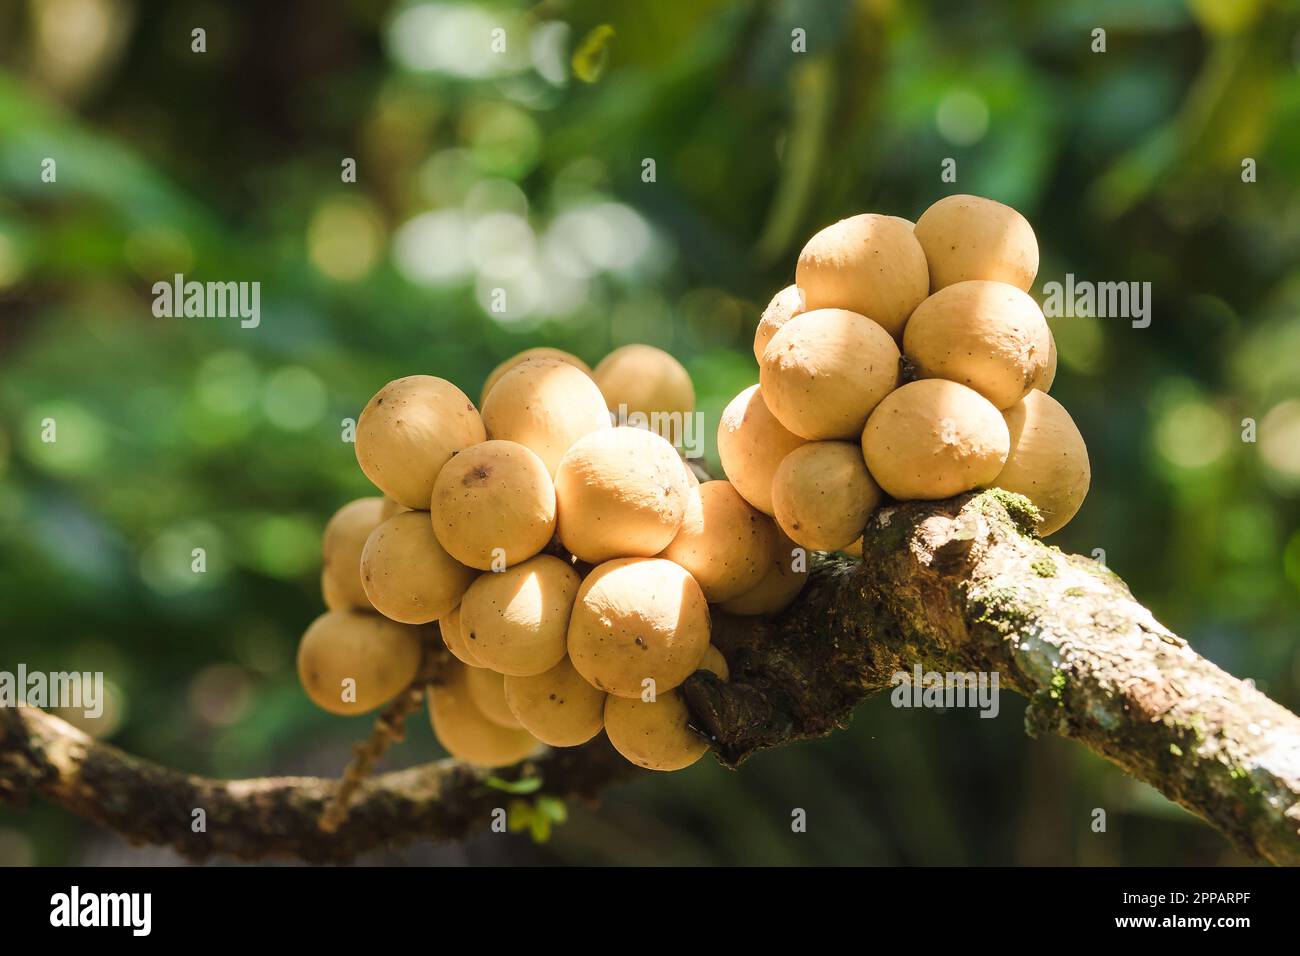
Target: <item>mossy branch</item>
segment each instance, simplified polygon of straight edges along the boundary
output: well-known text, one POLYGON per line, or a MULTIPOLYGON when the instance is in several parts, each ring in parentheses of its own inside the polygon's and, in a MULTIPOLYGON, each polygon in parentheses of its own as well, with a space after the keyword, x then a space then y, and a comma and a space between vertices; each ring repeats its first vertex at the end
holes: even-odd
MULTIPOLYGON (((864 561, 825 558, 797 602, 783 614, 767 620, 718 617, 714 638, 728 658, 733 676, 727 685, 701 670, 683 686, 698 728, 712 739, 718 760, 734 767, 755 751, 827 734, 847 724, 856 705, 920 663, 925 670, 998 673, 1000 686, 1031 698, 1026 729, 1075 739, 1211 823, 1247 852, 1276 864, 1300 864, 1300 718, 1199 656, 1137 603, 1119 578, 1087 558, 1065 556, 1032 536, 1033 511, 1023 499, 996 491, 940 502, 897 505, 878 512, 864 537, 864 561)), ((321 814, 336 797, 339 782, 309 777, 214 781, 158 766, 89 738, 59 719, 32 708, 0 709, 0 801, 15 802, 37 794, 137 842, 168 845, 195 859, 218 853, 249 860, 287 856, 313 861, 345 861, 370 848, 418 839, 454 839, 487 827, 508 796, 487 782, 490 775, 448 760, 384 774, 362 781, 334 833, 320 828, 321 814), (202 808, 207 825, 196 833, 194 810, 202 808)), ((608 785, 638 775, 602 738, 581 748, 547 751, 498 777, 540 776, 539 794, 593 799, 608 785)))
POLYGON ((732 682, 724 685, 705 672, 692 676, 684 693, 722 763, 735 766, 756 750, 827 733, 847 723, 856 705, 920 663, 925 671, 998 674, 999 686, 1030 698, 1025 727, 1031 735, 1054 733, 1078 741, 1217 827, 1248 853, 1277 864, 1300 864, 1300 718, 1201 657, 1136 602, 1122 579, 1091 559, 1063 554, 1032 535, 1036 515, 1026 499, 997 490, 937 503, 908 503, 877 512, 865 537, 862 563, 830 558, 815 569, 813 581, 787 613, 765 622, 722 621, 714 639, 731 664, 732 682))

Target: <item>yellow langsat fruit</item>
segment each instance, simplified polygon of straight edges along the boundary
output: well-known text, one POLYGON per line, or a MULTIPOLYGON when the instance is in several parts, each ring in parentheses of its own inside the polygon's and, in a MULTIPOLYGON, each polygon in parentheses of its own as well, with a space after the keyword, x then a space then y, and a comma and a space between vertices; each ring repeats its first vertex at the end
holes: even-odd
POLYGON ((368 536, 383 519, 385 499, 378 497, 359 498, 341 507, 330 519, 323 534, 322 551, 323 562, 322 590, 328 608, 341 610, 350 608, 370 610, 372 606, 364 591, 360 571, 361 554, 368 536))
POLYGON ((727 613, 742 616, 774 614, 786 608, 799 594, 807 581, 808 556, 805 549, 795 543, 778 526, 775 546, 769 558, 764 576, 755 587, 737 597, 720 604, 719 609, 727 613))
POLYGON ((1005 282, 1027 292, 1031 288, 1039 267, 1039 250, 1033 230, 1027 220, 1013 208, 986 198, 968 195, 953 195, 939 200, 927 209, 917 221, 914 231, 928 261, 931 292, 959 282, 978 279, 1005 282))
POLYGON ((542 460, 528 448, 513 441, 491 440, 472 446, 458 454, 443 468, 433 489, 431 516, 433 528, 439 542, 458 562, 480 570, 496 570, 524 561, 541 551, 552 539, 556 522, 556 498, 553 482, 542 460))
POLYGON ((773 497, 777 523, 793 541, 807 549, 829 551, 840 550, 860 537, 870 515, 881 502, 881 492, 867 470, 859 444, 855 442, 809 442, 793 451, 783 461, 774 478, 773 497))
POLYGON ((303 689, 315 704, 328 712, 345 716, 366 713, 387 703, 408 687, 415 678, 421 661, 423 632, 421 628, 397 623, 372 613, 345 610, 326 612, 315 619, 302 636, 297 655, 297 669, 303 689))
POLYGON ((361 577, 367 595, 376 610, 392 620, 415 624, 432 622, 451 612, 457 606, 476 573, 453 559, 439 543, 434 533, 428 511, 412 511, 400 513, 377 526, 367 539, 361 558, 361 577))
POLYGON ((708 670, 724 682, 729 680, 730 673, 729 666, 725 658, 715 646, 710 645, 706 651, 697 670, 708 670))
POLYGON ((766 404, 759 386, 755 385, 743 390, 726 407, 721 417, 717 437, 719 456, 727 477, 739 494, 758 510, 770 516, 773 512, 771 489, 773 477, 780 463, 789 452, 806 441, 790 431, 777 420, 766 404))
POLYGON ((973 388, 1000 409, 1009 407, 1021 399, 1045 374, 1051 356, 1052 336, 1039 307, 1026 293, 1006 283, 971 279, 947 286, 927 299, 915 310, 904 335, 904 349, 921 378, 944 378, 973 388))
POLYGON ((407 508, 427 510, 436 475, 453 454, 485 439, 484 422, 466 394, 449 382, 432 376, 414 375, 388 382, 370 401, 362 412, 356 428, 355 452, 362 471, 385 495, 407 508))
POLYGON ((873 214, 862 214, 845 219, 823 229, 811 238, 800 253, 796 268, 796 285, 803 291, 807 310, 840 309, 859 313, 876 322, 895 338, 899 338, 912 311, 928 295, 930 278, 925 253, 908 223, 896 217, 873 214))
POLYGON ((327 609, 331 611, 339 611, 355 609, 335 587, 326 569, 323 568, 320 581, 323 601, 327 609))
POLYGON ((595 367, 592 376, 603 395, 607 408, 618 424, 628 424, 649 429, 669 441, 679 443, 685 440, 686 420, 695 410, 695 389, 687 371, 673 356, 659 348, 642 344, 629 344, 614 350, 595 367))
POLYGON ((541 673, 551 668, 564 657, 570 614, 581 579, 567 562, 549 555, 540 555, 499 573, 490 572, 479 576, 465 594, 461 606, 460 631, 468 652, 484 666, 506 675, 525 676, 541 673))
POLYGON ((569 625, 568 652, 574 667, 592 686, 621 697, 638 697, 651 685, 659 695, 677 686, 697 668, 711 637, 707 602, 697 583, 684 569, 668 560, 652 558, 629 558, 609 561, 596 567, 582 583, 569 625))
POLYGON ((511 765, 530 755, 537 748, 537 741, 525 730, 504 727, 489 720, 474 703, 469 687, 469 667, 454 661, 443 672, 429 694, 429 709, 433 730, 438 741, 450 754, 458 759, 477 766, 491 768, 511 765))
POLYGON ((786 429, 808 440, 856 439, 876 405, 898 385, 900 352, 894 340, 880 325, 860 314, 840 309, 816 309, 790 320, 774 336, 765 351, 760 368, 760 382, 765 403, 786 429))
POLYGON ((880 403, 868 422, 862 437, 864 458, 873 478, 886 493, 899 500, 926 500, 941 499, 993 483, 1005 462, 1009 447, 1009 432, 1000 412, 984 397, 966 386, 941 379, 923 379, 902 386, 880 403))
POLYGON ((632 763, 650 770, 673 771, 688 767, 697 761, 707 752, 708 746, 705 740, 687 726, 691 715, 679 691, 660 692, 653 701, 609 695, 605 701, 604 723, 609 740, 618 752, 632 763))
POLYGON ((766 572, 768 560, 775 543, 775 530, 772 519, 750 506, 728 481, 714 480, 699 485, 690 491, 681 529, 661 555, 686 569, 695 579, 709 602, 714 603, 736 597, 755 586, 766 572))
POLYGON ((482 408, 487 395, 504 374, 523 362, 535 359, 548 359, 562 362, 571 365, 589 375, 591 371, 590 367, 578 357, 566 351, 551 347, 535 347, 520 352, 501 362, 487 376, 480 395, 479 407, 482 408))
POLYGON ((1044 369, 1034 382, 1033 387, 1044 392, 1050 392, 1056 376, 1058 363, 1058 357, 1054 337, 1050 337, 1048 360, 1044 369))
POLYGON ((1043 538, 1066 526, 1081 507, 1090 486, 1090 466, 1086 445, 1070 415, 1060 403, 1043 391, 1033 390, 1019 403, 1003 412, 1010 434, 1010 450, 1005 465, 991 484, 1027 497, 1038 508, 1042 520, 1038 530, 1043 538))
POLYGON ((553 477, 561 459, 575 441, 592 432, 611 428, 610 418, 600 391, 588 374, 568 363, 551 359, 528 359, 504 373, 485 398, 482 418, 489 438, 519 442, 536 453, 553 477))
POLYGON ((504 686, 505 676, 488 668, 468 667, 466 675, 467 686, 471 698, 475 705, 486 718, 497 725, 513 729, 521 729, 522 725, 511 711, 507 703, 504 686))
POLYGON ((756 330, 753 347, 756 360, 761 364, 764 352, 772 337, 789 321, 805 311, 803 292, 795 285, 789 285, 775 295, 763 312, 756 330))
POLYGON ((689 490, 687 467, 676 450, 664 438, 640 428, 620 427, 588 435, 573 444, 560 463, 555 479, 558 508, 558 536, 564 547, 584 562, 595 563, 617 556, 651 556, 667 547, 680 528, 689 490))
POLYGON ((576 670, 567 656, 555 666, 540 674, 528 676, 506 676, 504 683, 506 699, 512 712, 521 725, 542 742, 555 747, 577 746, 593 738, 602 730, 606 694, 589 684, 576 670))
POLYGON ((460 605, 437 620, 438 626, 444 644, 454 657, 469 666, 479 668, 483 666, 468 647, 460 625, 460 605))

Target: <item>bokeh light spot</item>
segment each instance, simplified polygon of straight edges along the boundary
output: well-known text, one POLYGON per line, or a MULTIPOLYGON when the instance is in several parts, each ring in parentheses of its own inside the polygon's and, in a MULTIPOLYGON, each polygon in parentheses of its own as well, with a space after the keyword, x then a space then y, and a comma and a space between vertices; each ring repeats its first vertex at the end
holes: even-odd
POLYGON ((417 215, 398 229, 393 242, 393 255, 396 268, 411 281, 421 285, 444 285, 465 277, 471 272, 467 248, 468 224, 463 214, 457 210, 441 210, 417 215))
POLYGON ((176 525, 159 534, 142 552, 139 561, 140 578, 153 591, 164 596, 174 596, 217 585, 227 574, 227 564, 225 559, 226 543, 223 535, 216 527, 206 522, 196 521, 176 525), (201 554, 195 555, 195 549, 201 549, 201 554))
POLYGON ((318 566, 321 528, 305 518, 293 515, 267 515, 256 520, 251 529, 248 552, 245 557, 257 569, 273 577, 289 579, 306 573, 318 566))
POLYGON ((200 404, 206 409, 219 414, 237 414, 251 408, 256 401, 260 382, 259 372, 253 360, 242 352, 224 351, 213 355, 203 361, 198 370, 195 379, 195 395, 200 404))
POLYGON ((262 408, 268 419, 273 425, 288 431, 302 431, 311 427, 321 420, 327 408, 327 392, 319 377, 308 369, 296 366, 290 366, 278 370, 267 378, 262 395, 262 408))
POLYGON ((378 258, 381 249, 383 226, 371 203, 360 199, 336 198, 322 203, 313 216, 308 228, 307 240, 308 254, 315 268, 329 278, 344 282, 359 280, 370 272, 378 258))
POLYGON ((108 442, 103 423, 83 406, 70 401, 60 401, 46 404, 30 412, 24 426, 23 435, 26 454, 37 466, 56 474, 73 475, 85 473, 101 460, 108 442))
POLYGON ((989 111, 985 100, 977 94, 967 89, 955 89, 943 97, 936 110, 935 122, 941 136, 954 145, 969 146, 981 140, 987 131, 989 122, 989 111))
POLYGON ((1058 317, 1049 323, 1057 346, 1059 361, 1073 371, 1086 374, 1094 374, 1102 368, 1104 356, 1104 337, 1100 320, 1091 316, 1058 317))
POLYGON ((253 692, 252 684, 248 676, 241 668, 227 664, 215 664, 203 669, 191 680, 188 690, 189 709, 196 719, 211 726, 224 727, 236 723, 247 711, 252 700, 253 692))
POLYGON ((1268 469, 1288 487, 1300 485, 1300 400, 1290 399, 1278 404, 1268 411, 1259 423, 1258 434, 1260 457, 1268 469))
POLYGON ((1173 402, 1160 414, 1155 427, 1155 443, 1160 454, 1169 463, 1182 469, 1197 469, 1210 465, 1220 458, 1227 449, 1231 427, 1226 415, 1212 404, 1201 399, 1188 397, 1173 402))
POLYGON ((398 13, 389 24, 387 35, 389 49, 396 62, 409 69, 424 72, 435 72, 466 79, 482 79, 516 72, 528 66, 529 31, 518 12, 500 8, 486 9, 467 4, 425 3, 410 6, 398 13), (500 52, 493 51, 493 29, 504 29, 505 49, 500 52))
POLYGON ((54 712, 61 718, 95 739, 110 739, 123 722, 126 714, 126 695, 114 682, 105 679, 102 688, 102 696, 98 702, 100 712, 93 716, 88 716, 85 708, 65 707, 55 708, 54 712))
POLYGON ((536 123, 528 113, 512 105, 501 103, 483 103, 469 110, 462 120, 462 132, 476 164, 483 172, 515 179, 521 177, 532 169, 540 155, 541 133, 536 123))

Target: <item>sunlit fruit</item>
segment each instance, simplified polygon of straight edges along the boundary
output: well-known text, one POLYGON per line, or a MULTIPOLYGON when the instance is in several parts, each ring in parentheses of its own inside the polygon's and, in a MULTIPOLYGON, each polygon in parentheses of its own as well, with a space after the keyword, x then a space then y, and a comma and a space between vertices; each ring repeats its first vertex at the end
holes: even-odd
POLYGON ((1070 415, 1058 401, 1042 391, 1033 390, 1021 401, 1004 412, 1010 438, 1010 449, 1005 465, 992 483, 1006 490, 1024 495, 1038 508, 1041 518, 1038 533, 1045 537, 1063 528, 1078 511, 1086 496, 1090 485, 1090 466, 1086 445, 1070 415))
POLYGON ((805 439, 791 432, 778 421, 768 408, 759 387, 755 385, 743 390, 726 407, 721 417, 717 437, 718 451, 726 476, 740 495, 758 510, 770 516, 773 512, 771 490, 774 474, 787 453, 804 443, 805 439))
POLYGON ((783 461, 774 478, 773 496, 776 519, 782 530, 796 543, 808 549, 830 551, 842 549, 860 537, 870 515, 881 502, 881 492, 866 468, 861 449, 857 442, 811 442, 792 451, 783 461))
POLYGON ((1006 283, 971 279, 945 287, 920 304, 909 322, 904 337, 904 350, 920 378, 944 378, 973 388, 999 408, 1006 408, 1020 400, 1046 373, 1051 356, 1052 336, 1039 307, 1026 293, 1006 283))
POLYGON ((760 383, 764 401, 781 424, 794 434, 812 440, 857 438, 875 406, 898 385, 900 352, 893 338, 877 323, 860 314, 840 309, 811 310, 783 325, 767 346, 760 368, 760 383))
POLYGON ((930 278, 925 253, 908 223, 895 217, 867 213, 847 218, 821 230, 808 241, 799 255, 795 273, 796 285, 803 290, 806 310, 831 309, 848 310, 868 317, 896 338, 900 337, 910 314, 928 294, 930 278))
POLYGON ((489 720, 475 704, 469 686, 469 668, 457 662, 453 662, 446 667, 429 694, 429 708, 432 726, 437 740, 453 757, 477 766, 491 768, 511 765, 530 755, 539 744, 526 730, 507 728, 489 720))
POLYGON ((661 556, 680 565, 692 575, 710 602, 724 601, 737 596, 755 586, 765 573, 769 556, 775 541, 775 529, 771 519, 747 503, 728 481, 709 481, 698 485, 688 495, 682 526, 661 556))
POLYGON ((703 593, 688 572, 671 561, 653 558, 626 558, 609 561, 595 568, 582 583, 568 628, 568 653, 575 668, 594 686, 616 696, 639 697, 649 685, 660 694, 680 684, 698 665, 710 641, 709 610, 703 593))
POLYGON ((571 365, 589 375, 591 371, 590 367, 578 357, 561 349, 549 347, 535 347, 520 352, 501 362, 490 372, 485 381, 480 396, 479 408, 482 408, 487 395, 504 374, 523 362, 533 359, 547 359, 559 361, 571 365))
POLYGON ((409 686, 416 677, 422 657, 423 629, 395 622, 372 613, 345 610, 326 612, 315 619, 302 636, 297 655, 297 667, 300 681, 309 698, 318 706, 331 713, 343 715, 362 714, 384 705, 409 686))
POLYGON ((606 732, 611 743, 620 754, 638 766, 655 771, 674 771, 684 769, 699 760, 708 750, 707 742, 689 727, 690 713, 679 692, 674 690, 659 694, 651 701, 610 695, 605 702, 604 721, 606 732))
POLYGON ((554 666, 565 654, 570 613, 580 584, 580 577, 567 562, 549 555, 540 555, 499 573, 489 572, 479 576, 464 595, 460 611, 460 632, 468 653, 481 664, 502 674, 524 676, 541 673, 554 666))
POLYGON ((539 740, 551 746, 562 747, 576 746, 586 742, 598 734, 602 728, 606 694, 589 684, 576 670, 567 656, 546 672, 529 676, 507 676, 504 681, 506 700, 518 722, 539 740))
POLYGON ((886 493, 900 500, 930 500, 944 498, 991 484, 1001 470, 1009 449, 1009 434, 1001 413, 985 398, 968 387, 942 379, 923 379, 904 385, 880 403, 868 422, 862 437, 864 459, 873 478, 886 493))
POLYGON ((556 497, 553 483, 543 461, 527 447, 512 441, 490 440, 464 450, 447 463, 436 481, 432 497, 431 519, 435 534, 446 551, 462 564, 481 570, 497 570, 524 561, 541 551, 553 537, 556 521, 556 497))
POLYGON ((549 473, 553 475, 561 459, 575 441, 591 432, 611 428, 610 418, 600 391, 587 373, 566 362, 553 359, 528 359, 507 370, 484 399, 483 420, 489 438, 514 441, 531 449, 545 464, 549 473))
POLYGON ((558 509, 558 536, 565 548, 582 560, 593 564, 618 556, 648 556, 660 552, 671 542, 681 525, 690 485, 684 462, 670 443, 652 432, 632 427, 620 427, 591 434, 574 443, 560 463, 555 480, 558 509))
POLYGON ((437 474, 454 453, 485 439, 484 423, 471 401, 460 389, 443 379, 425 375, 414 375, 388 382, 366 405, 357 423, 355 441, 356 456, 363 472, 388 497, 407 508, 427 510, 437 474))
POLYGON ((935 202, 917 220, 914 232, 928 263, 931 290, 935 291, 965 280, 990 280, 1008 283, 1026 292, 1031 288, 1039 267, 1039 252, 1036 237, 1028 221, 1015 209, 990 199, 968 195, 952 195, 935 202))
POLYGON ((368 538, 362 552, 360 568, 363 587, 374 608, 392 620, 408 623, 428 623, 442 617, 455 608, 475 576, 475 572, 450 556, 435 537, 428 511, 412 511, 400 513, 377 526, 368 538))

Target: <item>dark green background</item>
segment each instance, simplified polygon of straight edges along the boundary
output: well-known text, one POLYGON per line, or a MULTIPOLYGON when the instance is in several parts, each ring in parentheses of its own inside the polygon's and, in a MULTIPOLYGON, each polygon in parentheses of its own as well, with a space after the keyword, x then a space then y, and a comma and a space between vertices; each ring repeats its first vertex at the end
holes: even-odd
MULTIPOLYGON (((1150 329, 1113 319, 1054 319, 1062 366, 1053 392, 1075 416, 1092 452, 1093 489, 1078 518, 1053 541, 1069 552, 1101 549, 1138 596, 1202 653, 1294 708, 1300 703, 1300 277, 1300 12, 1289 2, 703 2, 434 5, 293 1, 245 4, 48 0, 0 7, 0 669, 103 669, 112 688, 111 713, 93 729, 132 753, 216 776, 338 772, 370 723, 317 712, 298 688, 292 662, 299 633, 318 611, 318 534, 336 506, 370 491, 339 428, 385 380, 414 372, 444 375, 473 395, 495 362, 532 344, 566 347, 593 363, 614 344, 643 340, 671 349, 692 371, 711 435, 725 401, 757 377, 749 342, 762 304, 790 279, 800 244, 821 225, 863 210, 914 217, 942 194, 970 191, 1014 204, 1035 224, 1043 256, 1039 280, 1151 281, 1156 309, 1150 329), (153 318, 150 286, 180 270, 187 278, 262 282, 262 327, 243 331, 234 320, 153 318), (571 53, 603 22, 615 31, 601 55, 578 57, 588 82, 572 76, 571 53), (491 318, 479 301, 494 286, 506 287, 512 312, 491 318), (488 53, 489 29, 506 27, 507 54, 488 53), (359 182, 340 183, 342 157, 357 159, 359 182), (207 548, 207 574, 189 572, 195 546, 207 548), (207 53, 190 52, 193 27, 207 29, 207 53), (57 159, 57 183, 40 181, 42 158, 57 159), (943 159, 957 160, 957 184, 940 182, 943 159), (1259 182, 1242 183, 1243 158, 1257 161, 1259 182), (58 442, 40 442, 44 418, 57 421, 58 442), (807 53, 791 53, 793 28, 806 30, 807 53), (1258 422, 1258 442, 1242 442, 1242 419, 1258 422), (644 158, 656 159, 657 182, 641 181, 644 158), (1091 52, 1096 27, 1106 28, 1107 52, 1091 52)), ((710 763, 613 791, 599 810, 582 807, 541 847, 523 836, 481 837, 457 847, 418 846, 369 859, 397 862, 880 863, 1220 863, 1239 859, 1212 830, 1076 746, 1023 736, 1023 702, 1006 695, 999 720, 866 704, 846 733, 756 757, 737 775, 710 763), (808 833, 789 832, 794 807, 808 811, 808 833), (1095 807, 1108 810, 1107 833, 1090 831, 1095 807)), ((134 850, 59 811, 0 812, 0 863, 169 861, 167 850, 134 850)), ((388 764, 418 763, 439 753, 422 718, 388 764)))

